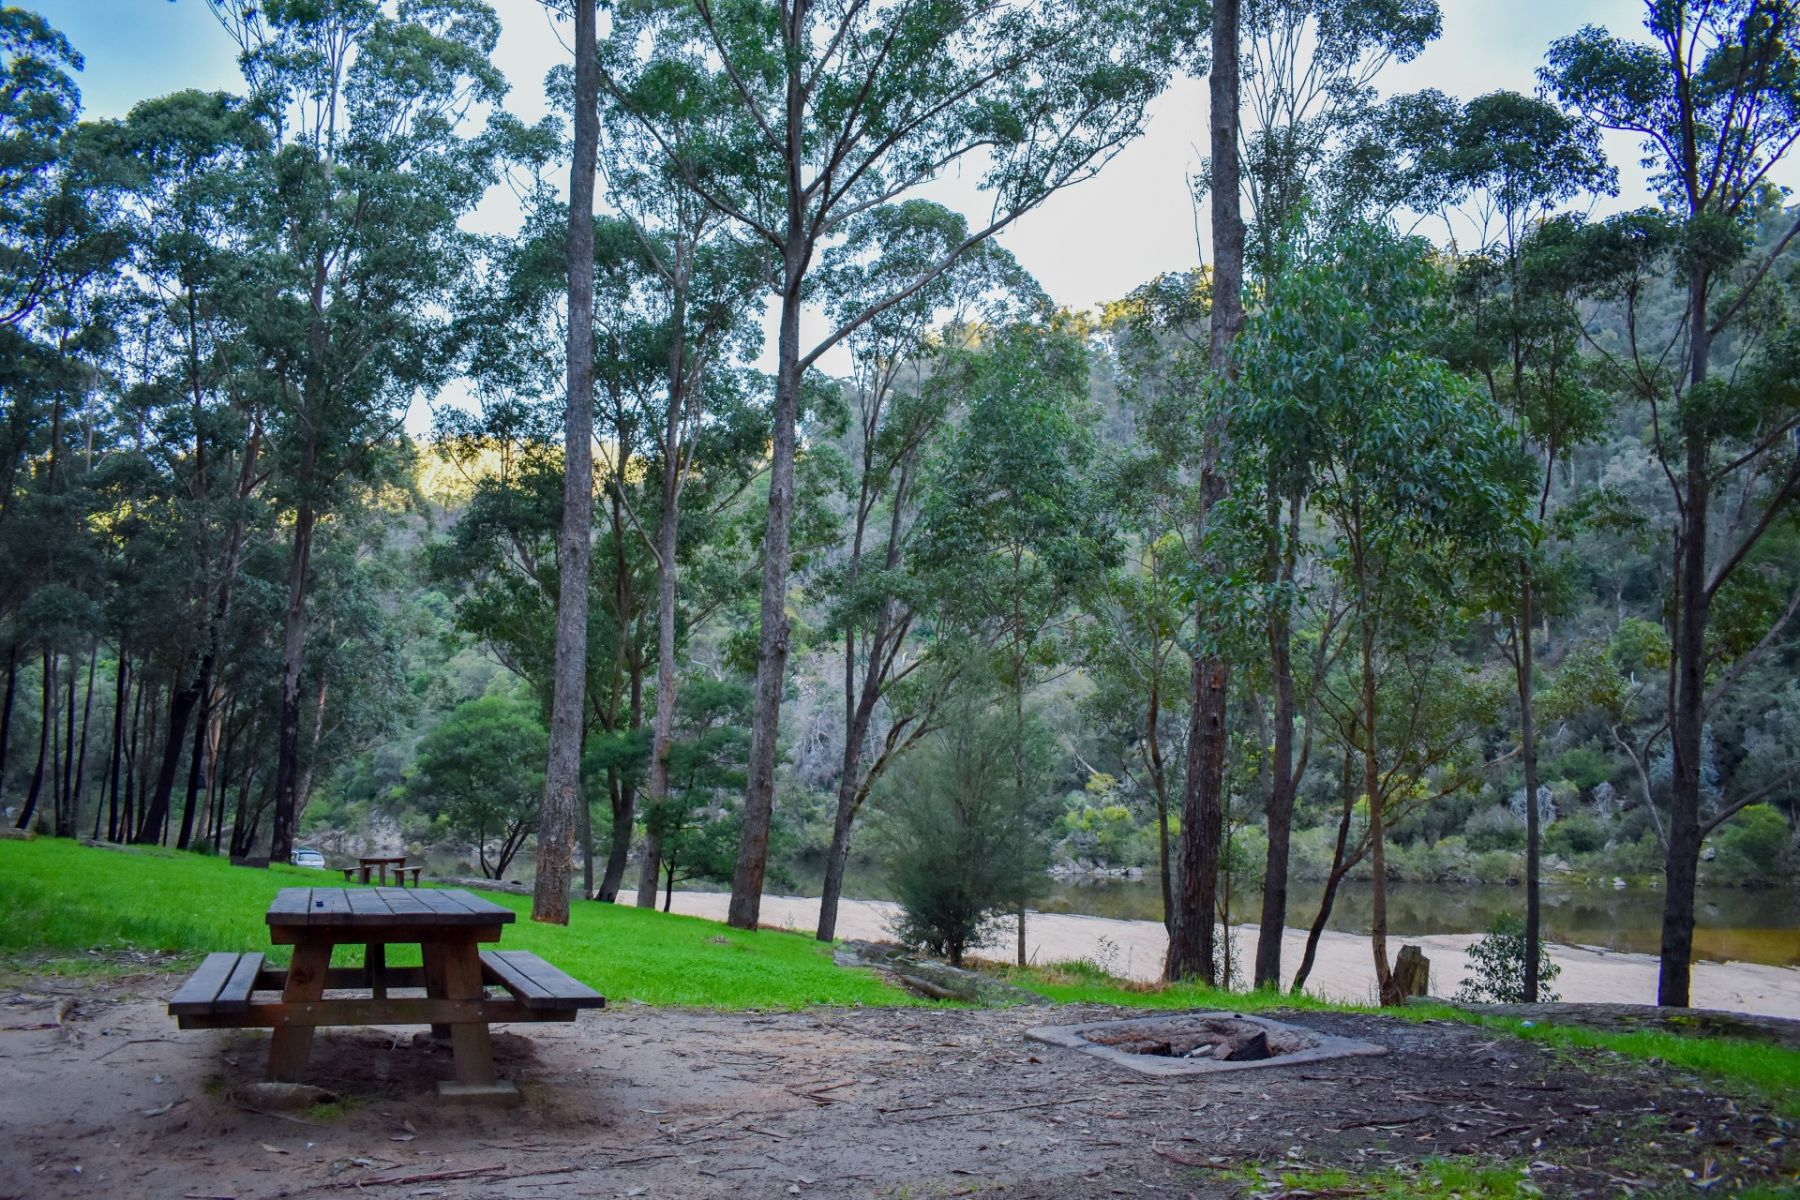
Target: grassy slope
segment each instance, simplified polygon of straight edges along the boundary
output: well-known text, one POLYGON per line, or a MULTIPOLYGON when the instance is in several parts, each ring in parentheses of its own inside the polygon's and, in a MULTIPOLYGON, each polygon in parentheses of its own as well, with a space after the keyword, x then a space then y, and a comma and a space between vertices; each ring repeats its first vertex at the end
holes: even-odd
MULTIPOLYGON (((270 946, 262 914, 281 887, 333 885, 338 876, 299 868, 243 869, 214 858, 154 849, 123 851, 90 848, 42 838, 35 842, 0 841, 0 956, 65 952, 65 962, 91 949, 132 949, 195 956, 206 950, 265 950, 274 961, 285 961, 286 949, 270 946)), ((905 1004, 915 1001, 867 972, 834 965, 829 948, 807 937, 767 930, 743 933, 713 922, 613 905, 577 904, 568 928, 531 923, 528 898, 502 893, 483 893, 521 915, 505 932, 500 946, 535 951, 613 1000, 729 1008, 790 1008, 808 1005, 905 1004)), ((355 963, 356 952, 343 949, 334 962, 355 963)), ((398 950, 392 961, 406 963, 398 950)))
MULTIPOLYGON (((211 949, 261 949, 283 962, 286 949, 269 947, 262 915, 277 888, 333 884, 337 875, 286 867, 257 870, 233 868, 222 860, 155 849, 109 850, 42 838, 35 842, 0 841, 0 957, 52 955, 52 965, 79 964, 88 949, 129 949, 171 952, 192 958, 211 949)), ((767 930, 745 933, 714 922, 614 905, 578 904, 567 928, 533 924, 526 898, 504 893, 484 894, 521 914, 500 945, 535 951, 614 1000, 727 1008, 790 1008, 810 1005, 919 1003, 866 971, 837 967, 826 947, 805 936, 767 930)), ((1734 1039, 1685 1037, 1657 1032, 1605 1033, 1484 1016, 1440 1006, 1411 1006, 1385 1015, 1472 1021, 1561 1048, 1606 1051, 1661 1063, 1765 1095, 1791 1116, 1800 1116, 1800 1053, 1734 1039)), ((1373 1010, 1269 993, 1222 993, 1185 983, 1161 988, 1123 983, 1089 964, 1006 971, 1008 980, 1060 1003, 1094 1003, 1146 1008, 1184 1008, 1373 1010)), ((344 950, 339 964, 356 962, 354 950, 344 950)))

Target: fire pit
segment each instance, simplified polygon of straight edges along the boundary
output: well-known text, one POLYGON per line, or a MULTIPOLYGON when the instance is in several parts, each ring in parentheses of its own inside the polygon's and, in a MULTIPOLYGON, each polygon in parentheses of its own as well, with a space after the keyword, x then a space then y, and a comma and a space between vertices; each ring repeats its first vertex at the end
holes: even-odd
POLYGON ((1381 1055, 1387 1048, 1376 1044, 1327 1034, 1261 1017, 1223 1012, 1198 1012, 1161 1017, 1035 1028, 1025 1034, 1032 1040, 1083 1051, 1149 1075, 1183 1075, 1311 1063, 1334 1058, 1381 1055))

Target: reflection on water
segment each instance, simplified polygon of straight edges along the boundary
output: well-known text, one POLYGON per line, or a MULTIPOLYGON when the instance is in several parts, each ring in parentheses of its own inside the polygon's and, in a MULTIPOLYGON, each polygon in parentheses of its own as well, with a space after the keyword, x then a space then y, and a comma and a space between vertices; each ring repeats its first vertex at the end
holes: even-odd
MULTIPOLYGON (((1800 890, 1702 889, 1697 903, 1694 957, 1800 967, 1800 890)), ((1547 940, 1650 954, 1658 953, 1664 894, 1657 889, 1544 888, 1542 921, 1547 940)), ((1494 885, 1394 884, 1388 886, 1388 930, 1398 936, 1484 932, 1498 914, 1523 912, 1524 889, 1494 885)), ((1055 885, 1039 906, 1046 911, 1146 920, 1161 919, 1160 891, 1154 881, 1106 881, 1055 885)), ((1371 885, 1352 882, 1340 887, 1328 929, 1366 933, 1371 919, 1371 885)), ((1305 927, 1316 913, 1323 885, 1301 882, 1290 888, 1288 924, 1305 927)), ((1233 897, 1233 923, 1254 925, 1260 913, 1260 892, 1233 897)))
MULTIPOLYGON (((1702 889, 1698 897, 1694 949, 1696 959, 1800 967, 1800 889, 1702 889)), ((1663 896, 1661 890, 1550 886, 1543 890, 1543 922, 1547 940, 1645 954, 1658 953, 1663 896)), ((1397 936, 1485 932, 1497 914, 1524 911, 1524 889, 1497 885, 1394 884, 1388 887, 1389 932, 1397 936)), ((1150 921, 1161 920, 1160 889, 1153 878, 1136 881, 1051 882, 1034 906, 1042 911, 1150 921)), ((1328 929, 1365 934, 1370 924, 1371 890, 1367 883, 1348 882, 1340 887, 1328 929)), ((1290 888, 1288 925, 1304 929, 1315 916, 1323 885, 1299 881, 1290 888)), ((853 866, 846 881, 846 896, 868 899, 892 899, 876 870, 853 866)), ((1255 924, 1260 913, 1261 893, 1254 891, 1232 897, 1233 924, 1255 924)), ((818 895, 818 878, 799 878, 798 894, 818 895)))

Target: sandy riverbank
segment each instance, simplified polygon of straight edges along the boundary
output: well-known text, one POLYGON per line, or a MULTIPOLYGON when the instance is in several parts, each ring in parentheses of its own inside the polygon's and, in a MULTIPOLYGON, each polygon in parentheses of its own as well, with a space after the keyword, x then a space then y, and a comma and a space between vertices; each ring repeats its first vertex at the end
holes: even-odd
MULTIPOLYGON (((1027 952, 1034 962, 1044 963, 1087 958, 1105 963, 1114 974, 1150 981, 1158 976, 1167 942, 1160 923, 1032 912, 1027 921, 1027 952)), ((1563 969, 1553 988, 1571 1002, 1654 1003, 1658 963, 1653 956, 1557 944, 1550 956, 1563 969)), ((1697 963, 1693 969, 1693 1003, 1699 1007, 1800 1018, 1800 970, 1746 963, 1697 963)), ((1329 930, 1323 935, 1307 990, 1330 999, 1364 1002, 1373 1000, 1376 986, 1368 938, 1329 930)), ((1391 939, 1390 954, 1406 943, 1420 945, 1432 965, 1432 992, 1452 995, 1467 972, 1466 951, 1478 934, 1443 935, 1391 939)), ((847 900, 841 902, 837 934, 843 938, 884 939, 895 907, 887 902, 847 900)), ((765 925, 811 931, 817 923, 817 898, 764 896, 760 918, 765 925)), ((676 892, 673 911, 724 920, 729 897, 716 893, 676 892)), ((1304 948, 1304 930, 1288 929, 1282 954, 1290 981, 1304 948)), ((1243 926, 1235 930, 1239 956, 1247 966, 1255 947, 1255 927, 1243 926)), ((990 957, 1010 959, 1011 933, 1004 946, 991 947, 990 957)))

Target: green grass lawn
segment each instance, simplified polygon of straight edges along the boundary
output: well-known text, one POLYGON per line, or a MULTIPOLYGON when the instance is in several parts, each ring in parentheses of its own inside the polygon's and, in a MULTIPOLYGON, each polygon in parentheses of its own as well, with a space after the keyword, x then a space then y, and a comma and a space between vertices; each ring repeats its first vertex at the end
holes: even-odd
MULTIPOLYGON (((105 969, 114 965, 106 950, 166 951, 191 962, 210 950, 263 950, 276 962, 286 961, 286 947, 270 947, 263 916, 274 893, 284 886, 336 886, 337 874, 287 867, 236 869, 222 859, 152 848, 100 849, 51 838, 27 842, 0 839, 0 958, 41 970, 105 969)), ((828 948, 807 936, 771 930, 738 931, 719 923, 619 905, 576 903, 567 928, 530 922, 528 898, 506 893, 480 893, 520 914, 499 945, 533 951, 607 995, 610 1001, 732 1009, 926 1003, 884 983, 870 971, 838 967, 828 948)), ((1442 1005, 1417 1006, 1379 1011, 1403 1018, 1465 1020, 1574 1052, 1599 1050, 1660 1063, 1768 1097, 1786 1114, 1800 1117, 1800 1052, 1734 1039, 1651 1032, 1609 1033, 1473 1014, 1442 1005)), ((1061 1003, 1093 1003, 1145 1008, 1306 1009, 1373 1012, 1378 1010, 1266 992, 1220 992, 1188 983, 1161 987, 1117 980, 1089 963, 999 971, 1007 981, 1061 1003)), ((396 948, 393 965, 417 962, 415 950, 396 948)), ((353 966, 359 951, 345 946, 334 961, 353 966)))
MULTIPOLYGON (((263 950, 276 962, 286 961, 287 948, 270 946, 264 914, 277 889, 296 886, 332 886, 341 883, 337 874, 290 867, 234 868, 222 859, 150 848, 98 849, 54 839, 0 842, 0 956, 60 971, 108 963, 87 951, 131 950, 168 952, 192 959, 212 950, 263 950)), ((500 947, 533 951, 606 995, 610 1001, 726 1008, 794 1008, 809 1005, 899 1005, 919 1002, 865 970, 837 967, 828 948, 809 937, 769 930, 743 932, 715 922, 616 905, 577 903, 567 928, 532 923, 528 897, 483 891, 484 897, 519 912, 519 920, 505 929, 500 947)), ((359 961, 355 948, 344 948, 334 961, 343 966, 359 961)), ((409 961, 398 948, 390 961, 401 966, 409 961)))

